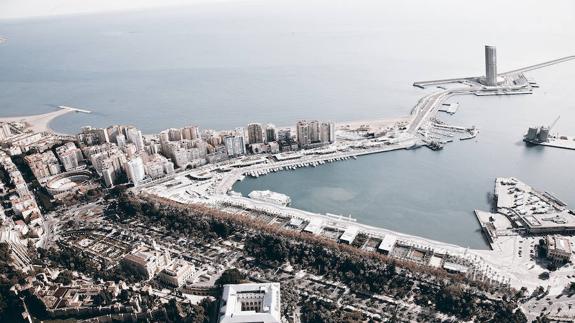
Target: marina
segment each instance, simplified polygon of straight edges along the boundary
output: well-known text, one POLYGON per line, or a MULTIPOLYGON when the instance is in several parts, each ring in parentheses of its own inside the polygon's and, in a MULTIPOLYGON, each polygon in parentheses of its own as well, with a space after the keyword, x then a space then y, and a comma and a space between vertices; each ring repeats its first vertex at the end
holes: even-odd
POLYGON ((316 167, 328 163, 358 158, 354 155, 343 155, 345 156, 313 160, 314 161, 308 161, 297 163, 290 163, 286 166, 270 167, 262 167, 259 169, 248 172, 247 175, 255 178, 266 175, 270 173, 282 171, 287 170, 295 170, 299 168, 306 167, 316 167))

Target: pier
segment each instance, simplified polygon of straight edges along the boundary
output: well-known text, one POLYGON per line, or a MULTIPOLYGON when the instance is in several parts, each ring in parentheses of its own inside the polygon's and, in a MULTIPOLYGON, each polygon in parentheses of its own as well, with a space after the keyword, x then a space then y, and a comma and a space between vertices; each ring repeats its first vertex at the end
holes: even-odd
POLYGON ((77 112, 89 114, 91 113, 91 111, 84 109, 70 107, 60 105, 62 106, 58 106, 58 108, 75 112, 77 112))
POLYGON ((551 137, 546 141, 542 142, 529 140, 528 139, 524 139, 525 142, 532 145, 537 145, 550 147, 557 148, 572 150, 575 150, 575 137, 563 136, 560 136, 556 137, 551 137))

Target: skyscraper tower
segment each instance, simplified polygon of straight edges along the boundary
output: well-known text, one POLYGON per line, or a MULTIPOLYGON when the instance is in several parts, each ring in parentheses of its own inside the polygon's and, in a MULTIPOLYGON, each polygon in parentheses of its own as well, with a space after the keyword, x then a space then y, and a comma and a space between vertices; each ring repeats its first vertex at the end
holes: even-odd
POLYGON ((297 141, 300 147, 303 148, 308 146, 311 144, 310 131, 310 125, 307 121, 303 120, 297 122, 296 129, 297 137, 297 141))
POLYGON ((485 60, 486 70, 485 85, 492 86, 497 86, 497 73, 496 50, 496 46, 489 46, 485 45, 485 60))
POLYGON ((252 123, 248 125, 248 143, 250 144, 259 143, 263 143, 263 132, 262 125, 258 123, 252 123))

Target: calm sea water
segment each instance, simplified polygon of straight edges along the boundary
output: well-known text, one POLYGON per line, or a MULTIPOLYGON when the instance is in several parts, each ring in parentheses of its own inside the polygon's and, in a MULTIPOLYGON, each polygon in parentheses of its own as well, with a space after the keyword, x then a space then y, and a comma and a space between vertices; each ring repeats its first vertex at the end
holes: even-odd
MULTIPOLYGON (((342 120, 405 116, 424 91, 411 86, 412 81, 482 74, 483 70, 483 44, 497 45, 500 71, 575 53, 575 3, 566 1, 549 4, 535 1, 482 1, 474 7, 467 2, 414 0, 389 2, 369 1, 248 1, 243 3, 202 5, 184 8, 109 14, 0 21, 0 34, 9 41, 0 45, 0 116, 11 116, 52 111, 57 104, 91 109, 93 114, 69 114, 53 122, 55 130, 73 133, 82 125, 132 124, 147 132, 188 124, 217 129, 231 128, 255 121, 288 125, 302 118, 342 120)), ((452 100, 462 103, 458 114, 443 119, 455 124, 479 126, 482 131, 478 140, 451 144, 441 153, 424 150, 396 152, 315 168, 275 174, 237 184, 236 191, 268 188, 291 196, 295 206, 314 211, 351 215, 363 222, 476 248, 485 247, 472 212, 475 208, 488 209, 487 194, 492 191, 494 176, 516 176, 540 188, 550 190, 575 206, 575 197, 571 190, 575 152, 555 149, 526 148, 519 140, 528 125, 550 123, 558 114, 562 117, 554 130, 573 135, 575 62, 571 62, 530 73, 542 87, 531 96, 477 98, 459 97, 452 100)))

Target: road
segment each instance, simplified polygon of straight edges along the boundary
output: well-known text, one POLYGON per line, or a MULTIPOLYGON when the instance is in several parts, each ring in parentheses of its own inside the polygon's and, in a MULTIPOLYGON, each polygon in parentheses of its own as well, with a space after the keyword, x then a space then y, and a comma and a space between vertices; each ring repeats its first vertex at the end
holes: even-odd
POLYGON ((454 95, 470 94, 482 88, 479 86, 472 86, 468 87, 451 89, 430 94, 422 98, 413 109, 412 112, 413 119, 410 123, 407 131, 411 134, 415 135, 417 131, 434 113, 445 100, 454 95))

